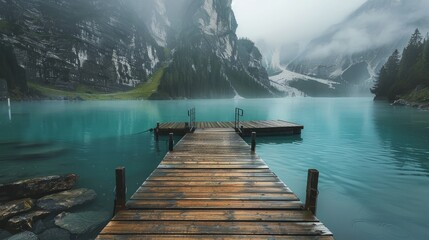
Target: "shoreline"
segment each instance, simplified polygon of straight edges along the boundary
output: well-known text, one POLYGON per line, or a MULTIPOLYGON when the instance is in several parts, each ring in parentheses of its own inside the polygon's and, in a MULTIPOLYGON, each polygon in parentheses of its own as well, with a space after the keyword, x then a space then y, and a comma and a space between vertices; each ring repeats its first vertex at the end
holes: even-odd
POLYGON ((414 102, 403 99, 399 99, 390 104, 393 106, 403 106, 412 107, 417 109, 429 111, 429 102, 414 102))

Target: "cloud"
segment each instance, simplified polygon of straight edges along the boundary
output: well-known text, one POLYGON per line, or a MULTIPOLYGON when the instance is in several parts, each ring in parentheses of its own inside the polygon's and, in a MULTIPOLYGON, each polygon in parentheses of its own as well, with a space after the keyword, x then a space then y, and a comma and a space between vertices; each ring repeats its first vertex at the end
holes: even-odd
MULTIPOLYGON (((307 58, 311 59, 342 55, 349 55, 385 46, 394 46, 401 48, 403 43, 407 41, 416 28, 429 23, 428 18, 427 9, 429 9, 429 0, 409 0, 407 1, 400 1, 392 2, 390 6, 370 8, 360 14, 337 26, 332 36, 322 41, 316 41, 314 45, 308 50, 307 58)), ((421 32, 426 32, 427 28, 421 29, 421 32)))
POLYGON ((239 37, 246 37, 256 41, 264 41, 271 45, 279 45, 300 43, 300 45, 304 45, 327 29, 328 27, 341 21, 355 9, 365 2, 365 0, 301 0, 233 0, 232 5, 238 24, 237 33, 239 37))

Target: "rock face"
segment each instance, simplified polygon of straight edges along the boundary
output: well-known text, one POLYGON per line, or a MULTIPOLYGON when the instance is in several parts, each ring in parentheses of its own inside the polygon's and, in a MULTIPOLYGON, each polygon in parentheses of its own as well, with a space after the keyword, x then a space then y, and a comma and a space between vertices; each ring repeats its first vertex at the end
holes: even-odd
POLYGON ((71 189, 75 185, 77 178, 78 178, 76 174, 70 174, 63 176, 56 176, 58 175, 37 178, 29 179, 15 182, 7 184, 0 184, 0 200, 11 199, 15 199, 25 197, 39 197, 46 194, 66 190, 71 189))
POLYGON ((14 216, 20 213, 28 211, 33 208, 34 204, 33 200, 28 198, 24 199, 22 199, 9 202, 0 205, 0 221, 6 220, 7 219, 12 216, 14 216))
POLYGON ((163 49, 159 47, 151 37, 144 24, 129 6, 128 1, 107 0, 102 3, 96 0, 58 1, 32 0, 17 0, 15 1, 0 1, 0 17, 3 25, 0 41, 14 49, 19 65, 25 66, 26 80, 46 84, 68 90, 74 90, 78 84, 85 84, 102 91, 111 91, 133 87, 140 82, 144 82, 153 71, 158 68, 164 57, 163 49))
POLYGON ((159 92, 173 98, 210 98, 223 97, 227 98, 239 96, 250 97, 272 96, 272 90, 270 86, 268 76, 250 73, 247 64, 242 62, 240 56, 250 59, 252 52, 242 51, 239 57, 238 50, 238 39, 235 33, 237 25, 231 6, 231 0, 223 0, 219 1, 209 0, 204 1, 194 0, 189 2, 183 18, 172 61, 165 73, 159 88, 159 92))
POLYGON ((38 240, 37 234, 36 236, 34 233, 27 231, 23 232, 22 232, 18 234, 12 236, 6 239, 7 240, 38 240))
POLYGON ((168 65, 168 68, 161 80, 158 97, 163 98, 204 98, 244 96, 273 96, 266 76, 251 74, 246 66, 242 64, 238 56, 236 31, 237 25, 231 6, 231 0, 145 0, 106 0, 101 2, 97 0, 54 1, 38 0, 15 0, 13 1, 0 1, 0 43, 11 53, 6 62, 14 60, 24 73, 23 78, 14 78, 11 82, 15 83, 20 79, 63 90, 72 91, 81 90, 83 85, 85 91, 110 92, 130 89, 149 80, 152 74, 168 65))
POLYGON ((31 230, 33 227, 33 223, 38 219, 42 218, 50 213, 49 211, 37 210, 39 211, 34 211, 16 216, 13 217, 8 220, 8 227, 16 231, 23 230, 31 230))
POLYGON ((58 193, 45 196, 37 200, 37 206, 43 209, 50 211, 60 211, 68 209, 73 207, 79 205, 83 204, 96 198, 96 193, 92 190, 84 188, 69 190, 58 193))
POLYGON ((83 234, 94 229, 98 227, 109 219, 109 214, 106 212, 102 212, 89 211, 85 212, 75 213, 70 213, 64 212, 55 217, 55 224, 60 227, 67 230, 73 234, 83 234))

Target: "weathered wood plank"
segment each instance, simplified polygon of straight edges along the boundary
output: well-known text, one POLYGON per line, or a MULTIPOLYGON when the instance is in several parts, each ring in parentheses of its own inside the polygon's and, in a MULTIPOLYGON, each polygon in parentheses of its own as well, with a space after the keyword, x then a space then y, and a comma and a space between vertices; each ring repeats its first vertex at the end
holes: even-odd
POLYGON ((263 221, 290 222, 317 222, 318 220, 311 212, 307 211, 283 210, 284 211, 272 210, 194 210, 178 210, 164 209, 162 210, 127 210, 118 212, 113 219, 118 221, 123 220, 129 221, 132 220, 157 221, 167 220, 176 221, 199 221, 197 220, 206 221, 255 221, 259 222, 263 221))
POLYGON ((201 181, 205 182, 210 181, 228 181, 233 182, 248 181, 255 182, 253 181, 264 182, 276 182, 280 181, 277 177, 273 176, 220 176, 216 177, 208 176, 201 174, 201 176, 159 176, 151 175, 150 180, 151 181, 182 181, 185 179, 188 181, 201 181))
POLYGON ((271 201, 249 200, 232 200, 234 199, 225 200, 211 199, 205 200, 174 199, 166 200, 158 199, 154 200, 150 199, 141 199, 137 200, 129 200, 127 203, 127 209, 147 209, 151 208, 160 209, 172 209, 170 208, 179 209, 239 209, 279 209, 298 210, 302 210, 304 205, 299 201, 271 201))
POLYGON ((239 221, 227 222, 199 221, 190 221, 188 222, 178 221, 112 221, 102 230, 101 234, 161 234, 165 233, 172 234, 209 234, 213 235, 234 234, 232 235, 243 234, 248 235, 255 234, 278 235, 295 235, 320 236, 333 235, 323 224, 316 222, 247 222, 237 222, 239 221))
POLYGON ((212 239, 221 240, 234 240, 241 239, 264 240, 268 239, 273 240, 333 240, 334 238, 330 236, 290 236, 268 235, 218 235, 214 236, 210 235, 160 235, 153 234, 147 235, 130 235, 101 235, 96 238, 102 240, 108 240, 112 239, 121 240, 147 240, 152 239, 163 240, 189 239, 208 240, 214 240, 212 239))
POLYGON ((210 192, 217 193, 222 192, 233 193, 237 192, 238 193, 284 193, 293 192, 289 188, 285 187, 228 187, 220 186, 218 187, 214 186, 208 187, 204 186, 196 187, 184 187, 180 186, 180 187, 174 186, 176 187, 139 187, 137 192, 210 192))
POLYGON ((220 192, 222 193, 200 192, 185 192, 151 192, 147 193, 143 192, 137 192, 130 198, 134 200, 143 199, 196 199, 194 200, 203 199, 210 199, 225 200, 229 199, 234 200, 264 200, 271 201, 269 200, 284 201, 299 201, 298 197, 292 193, 228 193, 220 192))
POLYGON ((244 181, 240 182, 218 181, 186 181, 186 179, 182 179, 185 181, 146 181, 141 185, 144 187, 170 187, 174 186, 181 187, 189 187, 187 186, 196 187, 200 186, 203 187, 210 187, 214 186, 219 187, 285 187, 284 182, 266 182, 244 181))

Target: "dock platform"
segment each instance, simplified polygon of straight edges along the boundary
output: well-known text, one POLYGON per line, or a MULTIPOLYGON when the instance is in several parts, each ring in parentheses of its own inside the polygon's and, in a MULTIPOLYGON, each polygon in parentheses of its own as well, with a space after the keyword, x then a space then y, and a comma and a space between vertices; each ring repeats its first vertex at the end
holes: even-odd
MULTIPOLYGON (((333 240, 333 234, 310 211, 306 210, 298 198, 269 168, 265 163, 236 132, 233 126, 227 126, 222 123, 201 123, 193 133, 187 133, 166 155, 159 165, 128 201, 125 209, 118 211, 96 239, 239 239, 268 239, 333 240)), ((169 130, 181 127, 172 126, 169 130)))
MULTIPOLYGON (((197 129, 221 128, 230 129, 234 129, 237 127, 240 131, 241 136, 250 136, 252 132, 256 132, 260 136, 264 136, 283 135, 287 135, 300 134, 304 127, 301 125, 289 122, 282 120, 265 120, 261 121, 240 121, 237 125, 237 123, 233 121, 213 122, 194 122, 194 128, 197 129)), ((189 132, 189 126, 188 122, 168 122, 164 123, 159 123, 159 135, 165 135, 171 133, 179 135, 184 135, 189 132)))

